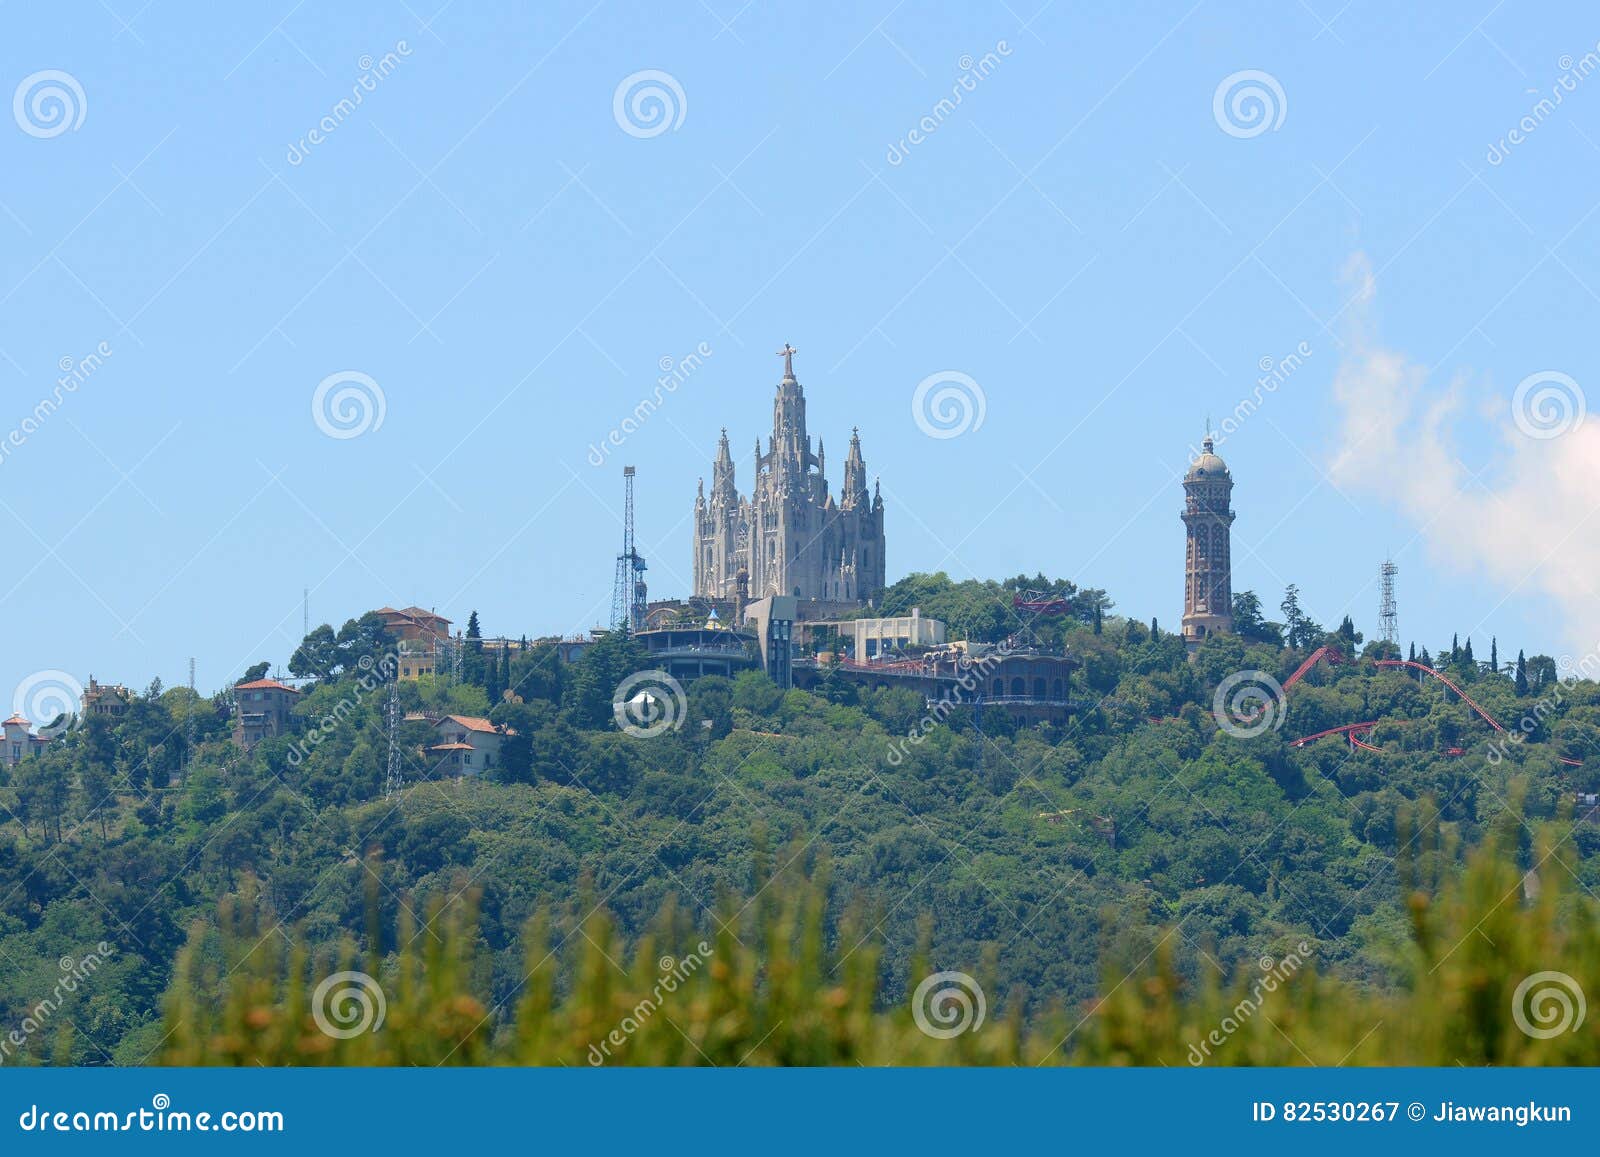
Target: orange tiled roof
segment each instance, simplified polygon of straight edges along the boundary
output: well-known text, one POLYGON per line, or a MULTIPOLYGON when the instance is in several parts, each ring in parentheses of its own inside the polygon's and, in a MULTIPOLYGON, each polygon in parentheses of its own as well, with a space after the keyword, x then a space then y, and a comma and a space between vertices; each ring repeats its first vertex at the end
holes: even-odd
POLYGON ((449 715, 441 719, 435 726, 441 726, 449 722, 453 722, 471 731, 486 733, 497 733, 498 729, 486 718, 449 715))
POLYGON ((14 715, 10 718, 5 720, 3 726, 8 726, 18 724, 25 726, 31 726, 31 722, 19 713, 14 715))
POLYGON ((252 690, 265 689, 275 689, 300 694, 298 689, 274 679, 268 679, 262 679, 236 685, 236 689, 252 690))

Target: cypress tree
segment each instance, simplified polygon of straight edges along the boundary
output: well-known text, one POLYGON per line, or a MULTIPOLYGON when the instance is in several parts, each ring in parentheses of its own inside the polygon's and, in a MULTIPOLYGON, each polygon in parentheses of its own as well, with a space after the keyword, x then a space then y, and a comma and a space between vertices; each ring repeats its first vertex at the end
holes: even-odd
POLYGON ((1520 697, 1529 695, 1530 689, 1526 669, 1526 661, 1523 651, 1519 650, 1515 668, 1514 685, 1515 693, 1520 697))

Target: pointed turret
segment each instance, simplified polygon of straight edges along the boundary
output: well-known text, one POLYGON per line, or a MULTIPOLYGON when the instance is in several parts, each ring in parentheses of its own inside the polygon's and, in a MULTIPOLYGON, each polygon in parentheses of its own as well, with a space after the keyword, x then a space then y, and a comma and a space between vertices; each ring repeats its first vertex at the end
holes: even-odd
POLYGON ((847 509, 864 503, 867 498, 864 460, 862 456, 858 428, 853 428, 852 435, 845 464, 841 492, 840 507, 847 509))
POLYGON ((713 504, 727 507, 738 506, 738 495, 735 478, 735 470, 726 428, 721 431, 713 472, 712 500, 713 504))

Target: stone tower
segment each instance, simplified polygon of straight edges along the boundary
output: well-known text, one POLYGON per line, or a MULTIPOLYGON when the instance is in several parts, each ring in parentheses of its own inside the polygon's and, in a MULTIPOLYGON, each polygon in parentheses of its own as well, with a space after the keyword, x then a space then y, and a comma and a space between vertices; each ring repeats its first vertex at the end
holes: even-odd
POLYGON ((1208 430, 1200 455, 1196 457, 1183 481, 1185 506, 1182 516, 1186 529, 1185 596, 1182 628, 1185 641, 1191 651, 1212 633, 1232 631, 1230 529, 1236 515, 1230 505, 1233 481, 1225 463, 1214 451, 1214 442, 1208 430))
POLYGON ((784 374, 774 398, 772 431, 764 454, 758 439, 755 448, 753 490, 748 500, 739 494, 726 429, 719 443, 709 499, 702 485, 695 504, 695 595, 728 599, 737 596, 741 572, 747 574, 749 598, 782 595, 831 602, 863 602, 876 597, 886 583, 883 501, 876 489, 869 497, 858 431, 853 433, 845 463, 842 489, 836 502, 825 477, 825 452, 819 440, 814 453, 806 422, 806 400, 791 363, 796 350, 787 345, 778 354, 784 358, 784 374))

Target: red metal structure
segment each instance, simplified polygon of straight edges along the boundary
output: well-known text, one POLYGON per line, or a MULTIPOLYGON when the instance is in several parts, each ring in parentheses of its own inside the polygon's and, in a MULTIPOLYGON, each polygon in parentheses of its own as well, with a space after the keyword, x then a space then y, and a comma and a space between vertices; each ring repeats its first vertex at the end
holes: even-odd
MULTIPOLYGON (((1430 666, 1410 660, 1387 659, 1375 661, 1375 665, 1382 668, 1410 668, 1426 674, 1447 686, 1480 717, 1500 734, 1507 734, 1506 729, 1454 681, 1430 666)), ((1367 721, 1328 729, 1294 740, 1290 745, 1296 749, 1328 735, 1345 734, 1352 745, 1366 751, 1382 752, 1365 739, 1381 721, 1367 721)), ((1334 648, 1325 646, 1312 653, 1282 685, 1286 694, 1317 662, 1326 659, 1331 664, 1344 661, 1342 654, 1334 648)), ((1559 755, 1558 760, 1568 766, 1581 766, 1584 761, 1559 755)), ((1459 747, 1449 747, 1444 754, 1457 757, 1466 754, 1466 749, 1459 747)))
POLYGON ((1071 606, 1067 599, 1048 596, 1039 591, 1027 590, 1015 593, 1013 603, 1015 609, 1031 611, 1036 614, 1063 615, 1070 612, 1071 606))

